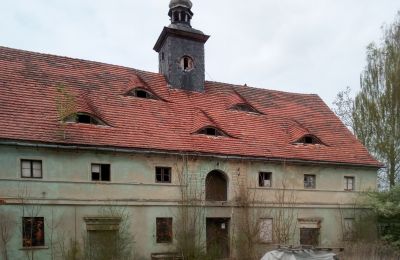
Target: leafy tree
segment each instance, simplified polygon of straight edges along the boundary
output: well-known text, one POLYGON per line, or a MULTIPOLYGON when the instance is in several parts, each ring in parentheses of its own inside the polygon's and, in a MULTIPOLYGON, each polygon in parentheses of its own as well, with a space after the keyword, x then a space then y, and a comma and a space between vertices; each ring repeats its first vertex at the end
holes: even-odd
POLYGON ((379 46, 372 42, 367 48, 367 64, 360 78, 361 90, 356 96, 353 102, 349 96, 349 89, 339 93, 335 102, 336 107, 335 111, 344 121, 347 126, 351 128, 359 139, 375 156, 379 160, 385 164, 385 176, 391 188, 399 181, 400 163, 400 12, 399 12, 394 23, 384 28, 383 29, 383 39, 379 46))

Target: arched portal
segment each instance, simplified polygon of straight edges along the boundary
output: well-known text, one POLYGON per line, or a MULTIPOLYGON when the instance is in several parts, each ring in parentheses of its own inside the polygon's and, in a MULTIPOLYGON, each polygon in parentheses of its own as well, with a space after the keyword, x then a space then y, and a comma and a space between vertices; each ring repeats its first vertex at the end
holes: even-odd
POLYGON ((225 174, 217 170, 214 170, 207 174, 205 185, 206 187, 206 201, 226 201, 227 199, 227 193, 228 183, 225 174))

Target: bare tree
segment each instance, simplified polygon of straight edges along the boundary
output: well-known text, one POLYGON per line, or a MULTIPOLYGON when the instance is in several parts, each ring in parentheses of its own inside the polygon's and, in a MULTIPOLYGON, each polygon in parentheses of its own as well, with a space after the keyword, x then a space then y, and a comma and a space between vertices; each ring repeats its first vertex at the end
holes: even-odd
POLYGON ((9 213, 4 212, 0 212, 0 246, 1 252, 3 259, 7 260, 10 259, 8 255, 8 245, 11 239, 12 239, 16 224, 15 221, 15 216, 9 213))

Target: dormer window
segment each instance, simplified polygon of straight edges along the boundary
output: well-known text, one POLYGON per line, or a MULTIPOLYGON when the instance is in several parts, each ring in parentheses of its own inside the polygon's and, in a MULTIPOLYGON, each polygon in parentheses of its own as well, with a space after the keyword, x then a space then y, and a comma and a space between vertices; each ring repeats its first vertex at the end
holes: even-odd
POLYGON ((185 71, 189 71, 193 69, 194 67, 194 63, 192 58, 188 56, 184 56, 181 58, 180 65, 182 70, 185 71))
POLYGON ((239 111, 255 113, 259 113, 259 112, 249 105, 245 103, 242 103, 234 105, 231 109, 239 111))
POLYGON ((140 98, 149 99, 157 99, 154 94, 144 89, 139 88, 135 88, 135 89, 129 92, 128 95, 140 98))
POLYGON ((65 122, 74 123, 88 124, 99 125, 106 125, 103 121, 92 115, 85 113, 77 113, 72 115, 71 115, 64 119, 65 122))
POLYGON ((226 136, 222 131, 216 128, 210 126, 208 127, 203 128, 196 133, 199 134, 200 134, 204 135, 217 137, 220 136, 226 136))
POLYGON ((313 135, 306 135, 304 136, 295 142, 295 143, 310 144, 323 144, 322 141, 315 136, 313 135))

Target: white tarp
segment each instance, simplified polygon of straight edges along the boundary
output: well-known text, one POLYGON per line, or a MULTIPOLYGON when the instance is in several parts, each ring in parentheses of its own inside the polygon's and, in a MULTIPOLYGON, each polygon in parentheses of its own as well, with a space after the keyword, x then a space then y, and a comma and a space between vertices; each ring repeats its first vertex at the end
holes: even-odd
POLYGON ((276 250, 269 252, 262 257, 261 260, 334 260, 336 255, 333 253, 321 251, 307 250, 306 249, 302 250, 298 250, 278 249, 280 250, 276 250))

